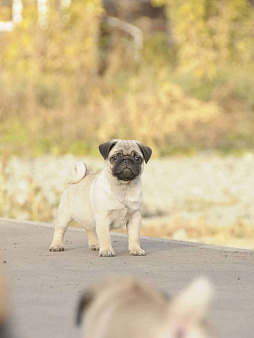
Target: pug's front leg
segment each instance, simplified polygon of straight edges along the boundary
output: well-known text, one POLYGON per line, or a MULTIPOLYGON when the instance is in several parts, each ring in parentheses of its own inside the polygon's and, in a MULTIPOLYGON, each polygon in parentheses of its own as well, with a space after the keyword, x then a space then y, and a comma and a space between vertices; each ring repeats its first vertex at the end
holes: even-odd
POLYGON ((96 222, 96 231, 99 243, 100 250, 99 251, 99 256, 102 257, 111 257, 115 256, 115 253, 113 249, 111 244, 110 229, 110 222, 102 218, 103 219, 97 219, 96 222))
POLYGON ((129 245, 129 252, 133 255, 138 256, 142 256, 146 255, 145 250, 143 250, 140 246, 140 236, 141 218, 141 214, 139 210, 138 210, 131 215, 128 221, 127 226, 128 237, 129 245))
POLYGON ((95 230, 86 230, 86 233, 88 241, 89 248, 92 250, 99 251, 99 245, 95 230))

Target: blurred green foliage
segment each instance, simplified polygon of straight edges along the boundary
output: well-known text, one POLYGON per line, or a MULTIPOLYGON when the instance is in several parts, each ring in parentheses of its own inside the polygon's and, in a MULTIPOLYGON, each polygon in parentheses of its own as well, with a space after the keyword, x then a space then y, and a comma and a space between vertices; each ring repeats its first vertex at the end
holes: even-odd
POLYGON ((38 156, 43 153, 61 154, 68 152, 79 154, 97 154, 98 143, 114 138, 138 139, 154 148, 155 157, 178 153, 191 154, 197 150, 218 149, 224 152, 254 147, 254 118, 253 41, 254 37, 253 26, 254 21, 253 8, 247 0, 187 0, 154 0, 154 6, 166 5, 170 36, 163 31, 144 34, 143 54, 139 62, 134 57, 133 42, 129 36, 113 28, 101 37, 101 18, 105 13, 100 0, 72 1, 69 7, 57 6, 57 1, 50 2, 46 19, 39 18, 37 8, 28 0, 24 2, 23 21, 10 33, 1 33, 0 48, 0 152, 38 156))
POLYGON ((248 62, 253 60, 253 47, 254 37, 253 32, 254 12, 253 8, 248 0, 189 0, 185 1, 177 0, 152 0, 156 6, 166 5, 167 13, 170 23, 172 38, 176 51, 179 68, 185 73, 189 72, 193 74, 197 77, 206 77, 211 78, 215 76, 218 70, 218 63, 239 62, 248 62))

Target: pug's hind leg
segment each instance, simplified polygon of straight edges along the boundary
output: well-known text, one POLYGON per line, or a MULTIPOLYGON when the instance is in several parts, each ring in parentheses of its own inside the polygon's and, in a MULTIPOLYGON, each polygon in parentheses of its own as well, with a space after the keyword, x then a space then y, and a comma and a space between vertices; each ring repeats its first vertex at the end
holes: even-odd
POLYGON ((60 251, 64 251, 63 241, 64 235, 66 231, 68 226, 72 219, 69 217, 70 218, 65 218, 61 216, 58 216, 58 220, 55 229, 53 240, 50 246, 50 251, 58 252, 60 251))
POLYGON ((57 219, 57 223, 55 229, 53 240, 50 246, 49 250, 55 252, 64 251, 63 241, 64 235, 66 231, 68 226, 72 219, 72 217, 67 207, 66 200, 66 195, 64 194, 60 203, 58 211, 57 219))
POLYGON ((95 230, 86 230, 87 240, 88 238, 88 244, 90 249, 95 251, 99 251, 99 245, 97 237, 95 230))

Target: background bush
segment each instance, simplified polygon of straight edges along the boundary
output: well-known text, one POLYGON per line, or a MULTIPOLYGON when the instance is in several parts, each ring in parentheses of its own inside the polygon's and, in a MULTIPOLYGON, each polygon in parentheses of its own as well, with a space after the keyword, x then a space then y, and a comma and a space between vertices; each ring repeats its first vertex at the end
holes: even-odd
MULTIPOLYGON (((102 35, 102 18, 106 13, 100 0, 74 1, 67 7, 59 6, 57 2, 50 2, 46 19, 39 18, 37 8, 28 1, 24 2, 23 20, 12 32, 0 34, 0 153, 38 155, 45 153, 61 154, 70 152, 76 154, 97 154, 97 144, 115 137, 139 139, 153 147, 155 155, 162 156, 174 153, 192 153, 198 150, 215 149, 225 151, 239 151, 252 148, 254 144, 253 115, 254 104, 253 93, 254 87, 253 72, 254 68, 253 55, 253 6, 246 0, 173 1, 157 0, 153 2, 154 6, 164 6, 168 21, 169 31, 144 31, 144 44, 140 60, 134 59, 133 42, 128 35, 116 29, 109 29, 107 34, 102 35)), ((148 25, 149 18, 138 18, 134 23, 142 28, 148 25)))

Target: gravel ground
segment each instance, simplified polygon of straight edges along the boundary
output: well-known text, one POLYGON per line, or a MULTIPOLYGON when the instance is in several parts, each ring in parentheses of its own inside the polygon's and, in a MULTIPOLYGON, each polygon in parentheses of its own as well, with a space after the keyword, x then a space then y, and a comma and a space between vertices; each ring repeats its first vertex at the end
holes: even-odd
MULTIPOLYGON (((144 203, 144 224, 168 222, 186 222, 193 225, 197 224, 223 226, 231 226, 242 222, 253 225, 254 221, 254 154, 248 153, 241 157, 228 156, 222 157, 215 155, 199 155, 191 157, 177 157, 158 159, 152 159, 145 167, 143 175, 144 203)), ((99 171, 103 165, 103 159, 85 158, 76 157, 69 155, 63 156, 45 156, 30 160, 18 158, 8 159, 4 175, 2 170, 2 177, 0 201, 0 217, 13 217, 19 219, 32 219, 42 221, 52 221, 54 217, 61 194, 70 178, 72 165, 79 160, 84 160, 92 170, 99 171), (47 209, 52 209, 49 215, 47 209)))

